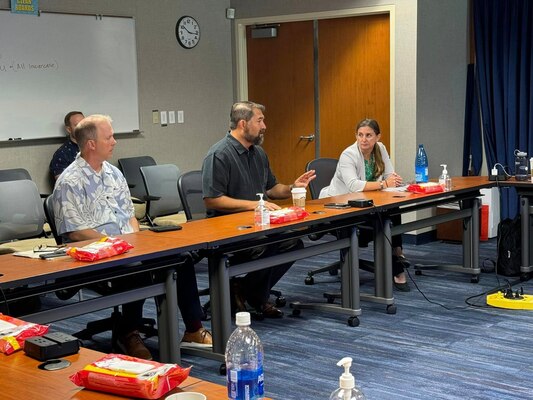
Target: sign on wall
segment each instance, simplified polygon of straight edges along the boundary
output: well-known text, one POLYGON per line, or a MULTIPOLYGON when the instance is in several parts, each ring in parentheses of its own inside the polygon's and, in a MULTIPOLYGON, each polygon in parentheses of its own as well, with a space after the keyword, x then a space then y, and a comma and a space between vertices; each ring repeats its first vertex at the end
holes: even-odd
POLYGON ((38 0, 11 0, 11 13, 27 14, 38 15, 38 0))

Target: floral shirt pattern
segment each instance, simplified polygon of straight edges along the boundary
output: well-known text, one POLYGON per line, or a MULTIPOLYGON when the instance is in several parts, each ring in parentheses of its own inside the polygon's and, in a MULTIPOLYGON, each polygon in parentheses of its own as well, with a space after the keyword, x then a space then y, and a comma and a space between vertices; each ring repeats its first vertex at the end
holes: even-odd
POLYGON ((52 202, 58 234, 67 239, 67 233, 93 228, 104 235, 109 236, 134 232, 129 220, 134 216, 134 210, 127 182, 119 170, 108 162, 104 162, 101 170, 98 174, 78 153, 75 160, 61 175, 56 183, 52 196, 52 202))

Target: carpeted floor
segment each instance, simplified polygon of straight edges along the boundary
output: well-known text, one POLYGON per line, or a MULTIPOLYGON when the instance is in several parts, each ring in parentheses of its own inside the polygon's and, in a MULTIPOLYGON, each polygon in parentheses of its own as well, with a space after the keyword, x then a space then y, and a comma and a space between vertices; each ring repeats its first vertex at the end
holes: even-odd
MULTIPOLYGON (((482 274, 479 283, 471 283, 468 275, 436 270, 417 275, 409 268, 411 293, 395 292, 397 311, 395 315, 386 314, 384 305, 363 302, 359 327, 348 327, 345 317, 303 310, 301 316, 293 317, 287 305, 284 319, 252 322, 263 343, 265 352, 265 386, 267 395, 273 399, 315 400, 326 399, 338 385, 338 378, 342 371, 335 363, 347 355, 354 359, 352 370, 368 400, 408 399, 533 399, 533 312, 489 308, 485 306, 485 295, 472 299, 479 307, 468 306, 465 301, 468 297, 483 293, 506 282, 494 274, 482 274)), ((302 284, 307 271, 333 261, 338 257, 338 251, 329 254, 297 262, 275 288, 282 291, 288 301, 324 301, 322 291, 339 289, 339 277, 324 274, 316 276, 313 287, 302 284)), ((461 245, 438 242, 426 245, 405 245, 405 253, 412 263, 448 262, 461 263, 461 245)), ((225 377, 218 375, 219 363, 212 360, 184 355, 182 365, 193 365, 192 375, 224 385, 225 377)), ((54 329, 72 333, 83 328, 87 321, 107 315, 109 310, 52 324, 54 329)), ((110 333, 106 332, 85 344, 101 351, 110 351, 110 333)), ((480 260, 494 260, 496 256, 496 240, 481 243, 480 260)), ((361 272, 361 291, 373 292, 373 274, 361 272)), ((207 267, 199 264, 198 271, 199 287, 205 287, 207 280, 207 267)), ((152 299, 145 303, 145 316, 155 316, 155 308, 152 299)), ((533 295, 533 283, 525 282, 514 287, 533 295)), ((145 341, 153 353, 157 355, 157 338, 149 338, 145 341)), ((362 249, 362 256, 370 257, 372 248, 362 249)))

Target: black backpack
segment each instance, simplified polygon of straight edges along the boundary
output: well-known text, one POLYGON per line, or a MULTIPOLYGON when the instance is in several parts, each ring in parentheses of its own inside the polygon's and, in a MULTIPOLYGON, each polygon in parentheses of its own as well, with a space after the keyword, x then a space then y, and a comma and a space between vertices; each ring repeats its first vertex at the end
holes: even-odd
POLYGON ((497 273, 506 276, 516 276, 520 275, 521 257, 521 220, 519 215, 514 219, 510 219, 508 218, 501 221, 498 226, 498 248, 497 269, 497 273))

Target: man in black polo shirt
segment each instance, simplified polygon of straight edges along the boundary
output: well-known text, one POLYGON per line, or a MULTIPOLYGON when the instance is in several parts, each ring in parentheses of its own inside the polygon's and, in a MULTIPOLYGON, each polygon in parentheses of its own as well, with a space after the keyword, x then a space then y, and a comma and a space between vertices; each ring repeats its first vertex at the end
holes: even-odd
MULTIPOLYGON (((236 212, 254 210, 258 204, 258 193, 263 193, 266 199, 285 199, 291 197, 291 187, 307 187, 310 181, 315 178, 315 171, 309 171, 297 178, 291 186, 278 183, 270 168, 268 157, 261 146, 266 128, 264 120, 265 106, 247 101, 235 103, 232 107, 230 115, 230 132, 210 149, 204 161, 202 170, 203 186, 203 195, 208 218, 236 212)), ((293 263, 293 262, 250 273, 243 278, 233 281, 232 286, 236 308, 242 309, 245 301, 265 317, 278 318, 284 314, 268 301, 271 288, 277 283, 293 263)), ((256 259, 274 253, 283 252, 303 247, 301 240, 292 240, 277 244, 256 248, 246 252, 241 252, 237 257, 243 260, 256 259)), ((273 202, 265 201, 266 206, 270 211, 281 208, 273 202)))

